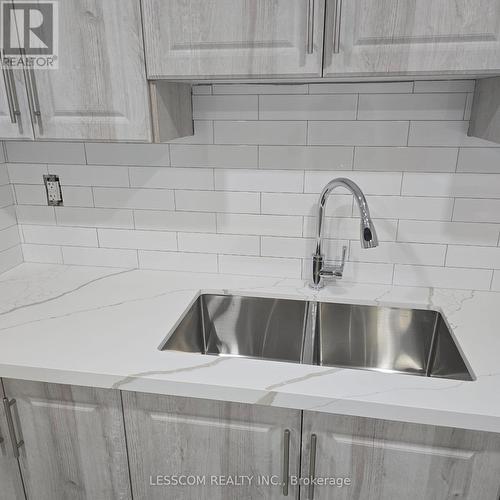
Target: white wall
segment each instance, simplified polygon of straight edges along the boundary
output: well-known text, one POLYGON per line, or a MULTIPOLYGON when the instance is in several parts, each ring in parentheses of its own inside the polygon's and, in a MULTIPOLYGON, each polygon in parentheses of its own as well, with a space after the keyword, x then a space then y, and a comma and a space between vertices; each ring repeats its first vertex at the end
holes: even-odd
POLYGON ((21 250, 19 232, 17 225, 12 188, 10 184, 7 169, 4 158, 3 146, 0 142, 0 273, 10 269, 21 263, 23 259, 21 250))
POLYGON ((163 145, 48 143, 6 142, 9 174, 14 187, 26 261, 266 275, 281 277, 308 277, 315 224, 315 205, 319 191, 332 177, 347 176, 358 182, 366 194, 380 239, 380 247, 372 250, 360 250, 357 211, 350 196, 339 191, 330 200, 327 211, 328 256, 339 257, 342 243, 350 246, 345 280, 368 282, 500 290, 500 159, 499 145, 466 136, 474 81, 341 84, 265 85, 203 85, 195 88, 194 105, 196 136, 163 145), (63 187, 65 207, 47 207, 42 182, 42 173, 59 174, 63 187))

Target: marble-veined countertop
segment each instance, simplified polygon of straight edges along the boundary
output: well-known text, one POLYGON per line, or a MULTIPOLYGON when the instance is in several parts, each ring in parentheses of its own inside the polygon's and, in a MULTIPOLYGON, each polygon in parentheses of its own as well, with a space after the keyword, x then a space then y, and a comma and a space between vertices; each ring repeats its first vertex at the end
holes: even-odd
POLYGON ((493 292, 354 284, 343 282, 332 283, 318 293, 307 287, 303 281, 286 279, 162 271, 134 270, 38 264, 24 264, 0 276, 0 377, 14 378, 242 402, 500 432, 500 293, 493 292), (157 350, 159 345, 199 294, 205 292, 230 293, 339 302, 432 308, 443 313, 476 377, 474 381, 460 381, 358 370, 229 357, 213 357, 199 354, 157 350))

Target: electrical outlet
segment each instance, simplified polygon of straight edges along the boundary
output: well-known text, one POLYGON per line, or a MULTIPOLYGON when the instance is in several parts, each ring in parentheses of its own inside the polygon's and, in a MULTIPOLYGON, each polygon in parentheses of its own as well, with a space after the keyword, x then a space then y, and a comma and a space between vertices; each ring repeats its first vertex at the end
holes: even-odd
POLYGON ((57 175, 44 175, 43 178, 46 189, 47 197, 47 201, 49 206, 59 206, 63 205, 62 191, 61 188, 59 178, 57 175))

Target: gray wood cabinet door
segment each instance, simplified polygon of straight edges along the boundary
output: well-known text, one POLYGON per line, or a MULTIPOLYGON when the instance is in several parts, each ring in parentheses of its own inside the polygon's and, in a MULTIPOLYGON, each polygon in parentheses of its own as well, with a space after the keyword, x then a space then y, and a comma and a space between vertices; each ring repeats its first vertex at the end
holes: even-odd
POLYGON ((500 493, 500 434, 488 433, 356 417, 324 414, 305 411, 303 421, 302 477, 313 475, 317 478, 350 478, 351 485, 345 486, 315 486, 313 491, 309 488, 302 488, 301 499, 398 500, 405 499, 418 500, 441 499, 472 500, 497 500, 500 493), (315 465, 311 472, 311 458, 315 465))
MULTIPOLYGON (((233 500, 237 498, 251 498, 280 499, 285 497, 282 484, 287 474, 298 476, 299 469, 301 412, 296 410, 187 398, 123 392, 123 400, 133 493, 135 500, 175 499, 180 500, 233 500), (240 479, 240 485, 221 485, 225 478, 237 478, 249 475, 253 480, 240 479), (166 485, 167 480, 172 482, 183 477, 185 481, 196 481, 191 485, 166 485), (268 480, 273 484, 263 484, 268 480)), ((287 498, 298 498, 298 488, 289 483, 287 498)))
MULTIPOLYGON (((64 0, 57 3, 59 20, 58 69, 35 69, 30 72, 27 81, 29 95, 32 95, 34 130, 36 139, 86 140, 151 141, 151 126, 148 89, 146 80, 141 22, 140 4, 138 0, 64 0)), ((42 33, 48 24, 44 23, 40 29, 42 33)))
POLYGON ((0 379, 0 500, 24 500, 25 498, 18 461, 14 456, 9 434, 6 416, 4 410, 3 400, 4 396, 2 384, 0 379))
POLYGON ((327 0, 327 11, 325 27, 325 59, 324 76, 391 74, 409 75, 414 74, 479 73, 498 72, 500 68, 500 2, 496 0, 440 0, 436 1, 408 0, 402 2, 398 0, 327 0))
POLYGON ((323 39, 324 0, 142 0, 148 77, 191 78, 281 76, 321 76, 323 39))
POLYGON ((17 438, 25 441, 20 450, 19 462, 28 500, 130 500, 131 496, 121 402, 119 391, 7 379, 3 379, 6 396, 17 400, 11 410, 16 426, 17 438))

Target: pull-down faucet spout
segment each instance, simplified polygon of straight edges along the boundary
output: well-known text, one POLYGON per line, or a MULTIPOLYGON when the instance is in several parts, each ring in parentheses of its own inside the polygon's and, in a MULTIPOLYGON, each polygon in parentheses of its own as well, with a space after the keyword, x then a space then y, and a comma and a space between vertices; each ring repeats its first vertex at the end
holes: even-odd
POLYGON ((369 208, 364 195, 358 185, 351 180, 346 178, 336 178, 331 181, 325 186, 320 195, 318 203, 318 213, 317 224, 316 245, 315 252, 313 256, 313 266, 311 287, 318 289, 324 286, 322 277, 329 276, 342 278, 347 248, 343 246, 342 260, 341 265, 336 267, 328 267, 324 266, 324 256, 322 252, 323 227, 324 223, 324 211, 326 203, 331 192, 338 187, 342 187, 351 192, 358 205, 361 219, 360 234, 360 241, 362 248, 373 248, 378 246, 378 241, 376 231, 370 216, 369 208))

